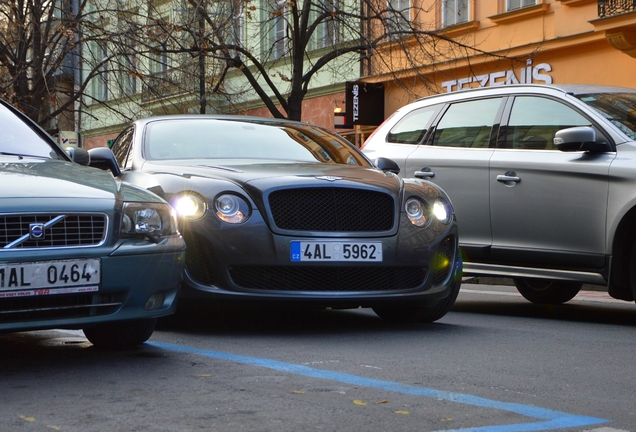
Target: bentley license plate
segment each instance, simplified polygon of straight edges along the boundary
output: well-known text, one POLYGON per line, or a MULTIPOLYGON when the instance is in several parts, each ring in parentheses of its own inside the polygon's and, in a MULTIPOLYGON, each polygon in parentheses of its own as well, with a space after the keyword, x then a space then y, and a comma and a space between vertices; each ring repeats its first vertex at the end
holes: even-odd
POLYGON ((77 259, 73 260, 67 260, 0 264, 0 296, 6 297, 9 291, 30 291, 32 295, 37 295, 86 291, 97 291, 100 280, 101 263, 99 259, 77 259))
POLYGON ((329 241, 292 241, 291 244, 291 262, 310 261, 308 262, 323 261, 382 262, 382 242, 351 242, 329 241))

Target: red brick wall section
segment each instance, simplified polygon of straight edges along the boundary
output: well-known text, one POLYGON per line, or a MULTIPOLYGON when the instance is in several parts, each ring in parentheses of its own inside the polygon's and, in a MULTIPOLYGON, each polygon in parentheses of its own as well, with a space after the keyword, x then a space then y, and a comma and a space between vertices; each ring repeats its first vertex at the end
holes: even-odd
POLYGON ((83 139, 83 147, 87 150, 98 147, 107 147, 107 140, 111 139, 115 139, 118 135, 118 133, 111 134, 94 137, 88 138, 83 139))
MULTIPOLYGON (((307 99, 303 100, 302 115, 302 121, 325 127, 334 130, 334 108, 340 108, 345 111, 345 92, 331 95, 307 99)), ((243 112, 240 114, 269 117, 273 117, 267 108, 261 108, 243 112)))

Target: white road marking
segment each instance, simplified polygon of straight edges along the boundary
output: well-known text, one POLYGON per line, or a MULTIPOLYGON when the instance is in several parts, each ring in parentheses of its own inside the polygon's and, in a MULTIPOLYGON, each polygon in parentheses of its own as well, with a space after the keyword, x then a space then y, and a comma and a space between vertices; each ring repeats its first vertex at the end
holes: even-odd
POLYGON ((600 428, 585 430, 581 432, 630 432, 630 431, 612 428, 606 427, 602 427, 604 428, 600 428))

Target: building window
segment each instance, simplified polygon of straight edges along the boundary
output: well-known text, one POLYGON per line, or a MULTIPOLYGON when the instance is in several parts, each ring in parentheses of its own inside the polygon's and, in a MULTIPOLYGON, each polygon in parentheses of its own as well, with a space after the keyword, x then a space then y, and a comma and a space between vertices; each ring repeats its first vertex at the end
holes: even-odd
POLYGON ((287 19, 287 11, 285 5, 285 0, 276 0, 273 15, 274 24, 273 25, 273 37, 272 52, 273 58, 277 59, 283 57, 287 54, 287 28, 288 24, 287 19))
POLYGON ((507 11, 510 11, 526 7, 532 6, 537 4, 537 0, 507 0, 507 11))
POLYGON ((319 38, 318 47, 321 48, 333 46, 339 44, 339 22, 335 16, 335 12, 337 12, 339 8, 339 0, 322 0, 321 4, 323 9, 322 12, 326 14, 331 14, 322 23, 319 32, 319 38))
POLYGON ((443 6, 442 11, 442 26, 446 27, 468 22, 469 12, 468 0, 443 0, 442 3, 443 6))
POLYGON ((167 53, 167 41, 159 43, 155 48, 155 52, 151 55, 151 73, 155 75, 159 75, 166 74, 168 70, 169 64, 169 59, 167 53))
POLYGON ((97 75, 93 78, 92 83, 93 96, 96 100, 103 101, 108 100, 109 88, 108 53, 105 44, 96 44, 94 51, 96 63, 99 65, 96 71, 97 75))
POLYGON ((137 89, 137 78, 138 74, 136 57, 133 55, 126 55, 122 60, 122 70, 120 82, 121 86, 121 91, 123 95, 130 95, 136 93, 137 89))
POLYGON ((410 0, 388 0, 388 18, 386 26, 391 39, 395 39, 401 37, 400 33, 403 32, 408 31, 410 27, 410 0))
POLYGON ((238 4, 232 11, 232 40, 235 45, 239 46, 243 46, 244 42, 245 21, 244 12, 242 5, 238 4))
POLYGON ((219 9, 217 14, 220 18, 219 26, 222 30, 224 39, 223 42, 240 47, 244 45, 245 23, 245 19, 243 6, 240 1, 234 0, 219 2, 219 9))

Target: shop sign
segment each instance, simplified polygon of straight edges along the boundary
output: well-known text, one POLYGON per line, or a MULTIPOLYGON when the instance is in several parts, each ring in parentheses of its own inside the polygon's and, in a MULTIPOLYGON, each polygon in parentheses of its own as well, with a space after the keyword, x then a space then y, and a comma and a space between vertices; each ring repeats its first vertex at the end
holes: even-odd
POLYGON ((532 66, 532 62, 528 60, 527 66, 516 70, 512 70, 500 71, 482 75, 475 75, 464 78, 442 82, 442 86, 449 92, 457 90, 462 90, 475 87, 475 83, 479 87, 490 87, 514 84, 524 84, 535 83, 552 84, 552 77, 547 73, 552 71, 551 65, 547 63, 542 63, 532 66))
POLYGON ((345 124, 350 125, 367 125, 376 126, 381 124, 384 120, 384 84, 357 82, 346 82, 346 117, 345 124))
POLYGON ((59 141, 60 145, 64 148, 71 147, 79 147, 79 134, 74 131, 59 131, 59 141))

